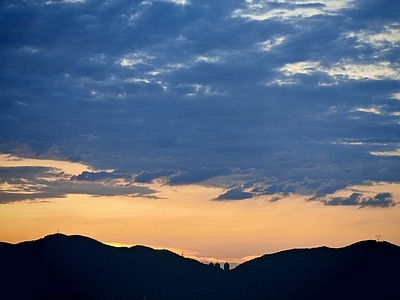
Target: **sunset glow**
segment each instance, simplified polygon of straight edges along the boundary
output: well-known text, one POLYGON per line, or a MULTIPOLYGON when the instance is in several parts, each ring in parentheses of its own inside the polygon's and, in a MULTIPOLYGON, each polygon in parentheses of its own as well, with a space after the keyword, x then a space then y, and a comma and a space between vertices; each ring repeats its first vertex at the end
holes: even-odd
POLYGON ((100 0, 33 0, 29 1, 3 1, 0 5, 1 54, 0 59, 0 242, 16 243, 36 239, 58 231, 67 235, 84 235, 109 245, 124 246, 142 245, 170 251, 205 262, 227 261, 236 264, 267 253, 274 253, 285 249, 323 246, 342 247, 361 240, 378 238, 400 245, 400 18, 400 2, 393 0, 303 0, 295 1, 244 0, 236 1, 184 0, 106 1, 100 0))
MULTIPOLYGON (((339 247, 364 239, 375 239, 377 234, 390 242, 400 244, 400 210, 399 205, 388 211, 378 208, 363 208, 340 206, 327 207, 317 201, 307 201, 307 195, 292 194, 276 202, 269 201, 273 196, 229 202, 214 200, 221 193, 223 189, 196 185, 172 186, 155 184, 142 184, 155 191, 156 199, 137 196, 116 196, 112 197, 70 194, 60 199, 45 199, 39 202, 25 201, 0 205, 0 235, 3 241, 17 243, 26 240, 33 240, 58 231, 70 235, 76 234, 90 236, 106 244, 122 246, 145 245, 160 249, 167 249, 204 262, 211 261, 229 261, 233 263, 240 263, 250 258, 291 248, 314 247, 324 245, 339 247)), ((24 166, 51 166, 65 172, 80 172, 88 169, 84 165, 55 161, 31 159, 26 160, 3 156, 1 162, 2 166, 24 166)), ((375 183, 370 185, 356 186, 337 192, 334 196, 346 196, 356 191, 372 195, 383 189, 392 191, 395 198, 400 197, 400 189, 398 184, 375 183)))

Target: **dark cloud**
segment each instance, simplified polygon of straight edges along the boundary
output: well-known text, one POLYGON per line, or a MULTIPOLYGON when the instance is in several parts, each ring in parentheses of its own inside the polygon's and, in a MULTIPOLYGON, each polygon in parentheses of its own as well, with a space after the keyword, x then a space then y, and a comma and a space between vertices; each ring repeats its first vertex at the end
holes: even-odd
POLYGON ((15 202, 24 201, 41 201, 53 198, 65 198, 66 194, 55 192, 32 193, 26 194, 28 193, 14 193, 16 192, 11 193, 0 191, 0 204, 7 204, 15 202))
POLYGON ((75 176, 75 175, 71 177, 71 180, 84 181, 102 181, 120 178, 124 179, 128 179, 132 176, 125 174, 120 174, 112 172, 100 171, 102 172, 91 172, 85 171, 80 174, 75 176))
POLYGON ((234 188, 230 190, 229 190, 223 194, 219 195, 215 200, 242 200, 246 199, 254 197, 253 196, 253 194, 249 192, 245 192, 240 188, 234 188))
POLYGON ((336 182, 332 184, 325 187, 319 187, 317 186, 318 189, 315 195, 316 198, 325 196, 328 194, 332 194, 339 190, 346 188, 346 183, 336 183, 336 182))
POLYGON ((45 180, 45 178, 54 177, 58 175, 62 175, 63 173, 56 169, 47 167, 0 167, 0 183, 19 184, 23 184, 28 182, 45 180))
POLYGON ((303 4, 288 1, 272 2, 218 1, 190 1, 185 5, 164 1, 93 1, 78 2, 37 0, 24 2, 6 1, 1 2, 0 31, 2 41, 0 48, 0 152, 33 157, 59 158, 85 162, 97 169, 118 171, 112 172, 88 172, 74 177, 81 185, 116 179, 125 179, 144 184, 161 177, 171 184, 187 184, 207 182, 214 178, 225 176, 224 187, 242 186, 258 195, 300 193, 323 197, 349 185, 370 181, 400 182, 400 156, 382 154, 397 151, 400 103, 392 96, 400 92, 398 24, 400 11, 394 1, 356 1, 339 9, 331 8, 328 2, 303 4), (244 14, 270 15, 264 20, 252 19, 244 14), (244 177, 245 170, 257 170, 244 177), (273 183, 262 178, 275 178, 273 183))
POLYGON ((158 178, 164 177, 168 177, 176 173, 176 171, 170 170, 163 170, 159 171, 153 172, 148 172, 146 171, 142 172, 135 177, 134 181, 140 183, 150 183, 154 180, 158 178))
POLYGON ((282 198, 278 196, 275 196, 273 197, 268 201, 272 202, 276 202, 282 199, 282 198))
POLYGON ((214 169, 203 168, 201 169, 193 170, 176 175, 172 177, 169 181, 170 184, 184 184, 199 183, 206 180, 219 176, 230 175, 232 171, 228 168, 214 169))
POLYGON ((335 197, 328 199, 323 200, 325 205, 329 205, 333 206, 340 205, 352 206, 369 207, 388 207, 397 205, 393 198, 393 194, 385 192, 376 194, 374 197, 366 197, 362 194, 358 193, 354 193, 347 197, 335 197))
POLYGON ((300 180, 291 180, 283 182, 275 183, 271 183, 266 182, 261 185, 257 183, 252 186, 256 186, 251 191, 259 195, 271 195, 278 194, 282 196, 285 196, 291 193, 294 193, 307 195, 314 194, 314 195, 310 200, 325 196, 328 194, 332 194, 339 190, 346 188, 346 187, 349 182, 345 183, 334 180, 312 179, 307 177, 300 180))
POLYGON ((7 187, 0 191, 0 203, 4 204, 19 201, 35 201, 53 198, 64 198, 69 194, 86 194, 96 196, 144 196, 158 198, 154 195, 157 191, 144 187, 132 185, 128 182, 124 185, 118 185, 109 181, 109 179, 115 179, 115 177, 110 178, 109 173, 105 172, 84 172, 80 175, 71 177, 57 169, 44 167, 0 167, 0 183, 7 183, 7 187))
POLYGON ((274 184, 266 188, 263 192, 264 194, 271 195, 278 193, 286 193, 288 192, 286 188, 285 184, 274 184))

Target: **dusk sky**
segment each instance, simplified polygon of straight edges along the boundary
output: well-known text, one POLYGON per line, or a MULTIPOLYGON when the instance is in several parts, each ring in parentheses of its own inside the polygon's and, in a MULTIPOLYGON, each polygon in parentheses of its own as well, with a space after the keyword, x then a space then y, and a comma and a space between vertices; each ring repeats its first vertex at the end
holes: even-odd
POLYGON ((249 258, 290 248, 322 246, 341 247, 363 239, 375 239, 376 235, 400 246, 400 0, 280 0, 276 1, 246 0, 212 1, 208 0, 26 0, 11 0, 0 3, 0 241, 16 243, 56 232, 85 235, 113 245, 143 245, 169 249, 203 261, 224 261, 241 262, 249 258))

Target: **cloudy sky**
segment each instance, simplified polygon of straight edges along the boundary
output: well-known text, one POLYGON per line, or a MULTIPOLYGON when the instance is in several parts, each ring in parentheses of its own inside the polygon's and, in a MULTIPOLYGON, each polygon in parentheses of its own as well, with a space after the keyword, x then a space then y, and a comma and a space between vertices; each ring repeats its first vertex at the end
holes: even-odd
POLYGON ((28 0, 10 0, 0 4, 0 192, 0 240, 14 242, 39 237, 58 229, 67 233, 85 234, 109 243, 136 244, 183 249, 200 257, 237 259, 292 247, 322 245, 339 246, 378 235, 400 245, 400 234, 393 229, 400 227, 400 2, 393 0, 309 0, 290 1, 238 0, 222 1, 200 0, 28 0))

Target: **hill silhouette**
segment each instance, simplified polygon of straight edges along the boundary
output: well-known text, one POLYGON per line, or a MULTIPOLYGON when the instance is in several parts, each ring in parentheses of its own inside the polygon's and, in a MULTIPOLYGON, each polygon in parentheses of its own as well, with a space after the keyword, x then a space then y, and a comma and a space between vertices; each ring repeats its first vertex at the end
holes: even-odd
POLYGON ((363 241, 338 249, 323 247, 308 249, 294 249, 266 255, 241 264, 231 271, 218 270, 195 260, 183 257, 166 250, 156 250, 143 246, 136 246, 129 248, 116 248, 82 236, 68 236, 61 234, 54 234, 35 241, 29 241, 16 244, 0 243, 1 270, 0 285, 0 299, 145 299, 149 300, 168 299, 296 299, 365 299, 380 298, 389 299, 398 297, 397 287, 400 277, 400 247, 387 242, 363 241))

